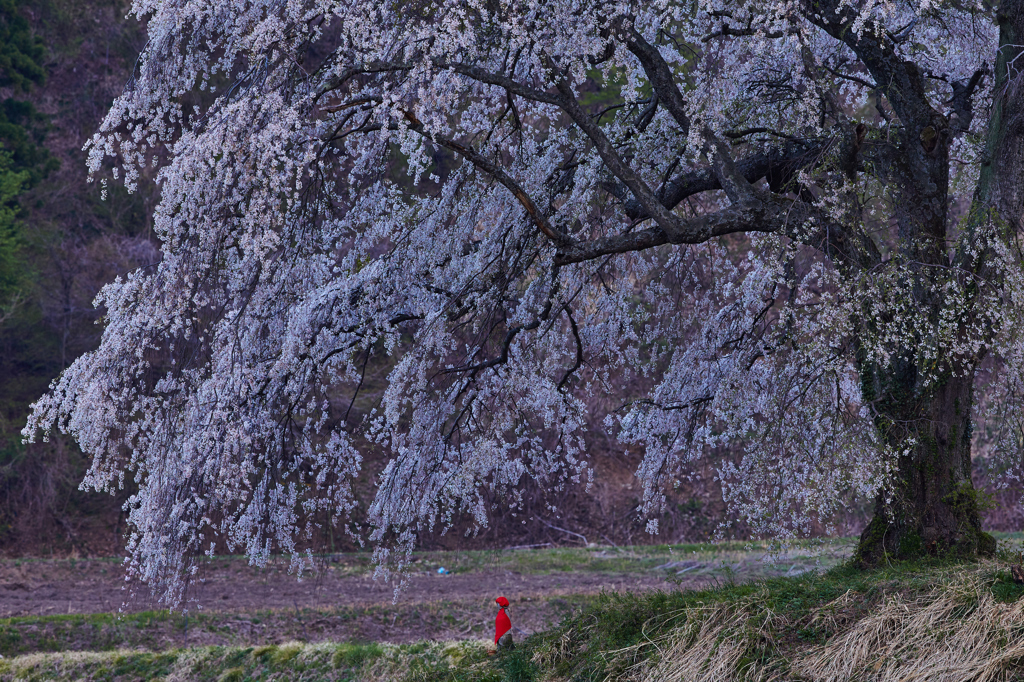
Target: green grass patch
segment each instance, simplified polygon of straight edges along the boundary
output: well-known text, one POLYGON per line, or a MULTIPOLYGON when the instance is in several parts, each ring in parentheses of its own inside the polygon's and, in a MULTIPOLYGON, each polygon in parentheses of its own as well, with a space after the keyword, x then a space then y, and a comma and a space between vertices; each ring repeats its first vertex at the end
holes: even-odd
MULTIPOLYGON (((198 637, 208 643, 239 646, 251 644, 253 625, 282 639, 308 637, 303 622, 330 620, 337 633, 341 623, 351 623, 342 630, 344 638, 362 639, 359 622, 388 622, 394 625, 430 623, 433 631, 459 631, 480 637, 486 633, 478 616, 483 604, 444 601, 430 604, 386 604, 364 607, 310 608, 271 610, 227 614, 210 611, 194 611, 186 618, 180 613, 162 611, 122 614, 31 616, 0 619, 0 654, 8 656, 38 652, 79 651, 107 651, 127 647, 157 650, 187 646, 198 637)), ((827 542, 809 541, 794 543, 778 564, 766 564, 760 560, 769 547, 761 543, 738 543, 667 545, 621 548, 612 547, 558 548, 469 552, 421 552, 411 570, 436 572, 435 566, 443 565, 456 573, 515 571, 522 574, 592 572, 656 574, 670 581, 712 580, 724 585, 797 570, 808 571, 835 564, 850 552, 851 540, 827 542)), ((343 571, 369 570, 369 557, 363 554, 343 556, 336 565, 343 571)), ((552 600, 553 607, 564 603, 568 609, 587 603, 592 597, 579 596, 552 600)), ((551 608, 551 618, 557 618, 567 609, 551 608)), ((85 567, 86 562, 65 561, 68 566, 85 567)), ((223 558, 212 560, 226 566, 233 559, 223 558)))
MULTIPOLYGON (((489 550, 458 552, 422 552, 414 554, 411 570, 433 572, 442 567, 454 573, 506 570, 527 574, 543 574, 563 572, 633 573, 653 570, 668 563, 688 560, 705 565, 696 573, 726 570, 735 563, 759 559, 774 548, 769 542, 720 542, 706 543, 617 547, 603 546, 489 550)), ((757 571, 768 575, 787 570, 796 562, 833 566, 850 555, 855 542, 852 538, 793 541, 782 555, 782 562, 765 564, 757 571)), ((363 553, 335 555, 337 570, 363 565, 366 571, 370 569, 369 559, 363 553)))
POLYGON ((277 648, 270 657, 272 664, 276 667, 285 667, 292 663, 297 656, 302 652, 302 645, 294 642, 293 644, 283 645, 277 648))
POLYGON ((531 671, 536 667, 528 661, 489 656, 486 643, 479 641, 433 642, 401 646, 374 644, 368 645, 322 643, 306 644, 297 642, 241 650, 229 647, 206 647, 158 653, 144 652, 83 652, 36 654, 0 660, 0 680, 29 680, 35 682, 84 679, 106 682, 131 679, 157 680, 166 678, 216 682, 236 682, 244 680, 326 680, 380 682, 495 682, 533 678, 518 676, 521 670, 531 671))
POLYGON ((185 619, 182 615, 164 611, 149 611, 122 615, 108 613, 17 617, 0 619, 0 654, 7 656, 30 652, 73 650, 109 651, 128 644, 150 648, 161 648, 157 633, 183 633, 185 629, 185 619))
POLYGON ((245 678, 245 670, 239 666, 234 668, 231 668, 225 671, 217 678, 218 682, 242 682, 245 678))
POLYGON ((359 645, 359 644, 344 643, 338 645, 332 656, 332 666, 336 669, 361 669, 367 662, 371 662, 383 656, 383 648, 378 644, 359 645))
MULTIPOLYGON (((624 546, 553 547, 487 550, 414 552, 410 566, 410 571, 434 573, 441 567, 452 573, 506 570, 532 574, 591 572, 624 573, 649 570, 668 562, 687 559, 708 563, 727 564, 760 556, 771 549, 771 543, 752 541, 624 546)), ((787 549, 786 562, 821 559, 831 565, 849 555, 854 543, 852 538, 793 541, 787 549)), ((117 558, 63 559, 24 558, 0 561, 14 566, 37 565, 63 573, 82 570, 105 572, 120 570, 122 560, 117 558)), ((350 552, 316 556, 321 566, 344 575, 368 575, 374 572, 370 552, 350 552)), ((249 567, 247 558, 240 556, 219 556, 202 559, 203 564, 212 568, 286 574, 290 566, 290 558, 281 556, 273 558, 263 569, 249 567)))

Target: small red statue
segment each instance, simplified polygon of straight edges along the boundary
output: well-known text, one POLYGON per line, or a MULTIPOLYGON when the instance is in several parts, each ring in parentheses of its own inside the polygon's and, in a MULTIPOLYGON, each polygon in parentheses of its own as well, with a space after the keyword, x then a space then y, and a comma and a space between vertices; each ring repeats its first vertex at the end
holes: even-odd
POLYGON ((495 601, 499 605, 500 609, 495 621, 495 643, 498 649, 510 649, 514 647, 511 630, 511 621, 505 610, 509 605, 509 601, 503 596, 499 596, 495 601))

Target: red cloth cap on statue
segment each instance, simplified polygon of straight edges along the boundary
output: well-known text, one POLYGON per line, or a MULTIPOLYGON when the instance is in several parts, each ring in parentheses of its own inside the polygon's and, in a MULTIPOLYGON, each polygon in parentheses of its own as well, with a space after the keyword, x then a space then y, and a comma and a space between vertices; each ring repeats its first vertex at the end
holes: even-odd
POLYGON ((497 644, 501 637, 511 629, 511 623, 509 618, 504 609, 510 604, 505 597, 501 596, 494 601, 501 607, 495 621, 495 643, 497 644))

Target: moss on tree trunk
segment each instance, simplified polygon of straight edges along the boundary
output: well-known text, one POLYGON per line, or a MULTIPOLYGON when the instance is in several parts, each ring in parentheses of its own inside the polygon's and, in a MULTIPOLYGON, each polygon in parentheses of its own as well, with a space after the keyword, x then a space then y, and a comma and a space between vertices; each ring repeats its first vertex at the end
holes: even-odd
POLYGON ((874 517, 862 534, 855 558, 863 566, 874 566, 889 560, 912 559, 927 555, 969 557, 994 553, 996 541, 981 529, 979 499, 971 477, 971 415, 974 373, 970 371, 967 376, 949 377, 918 402, 907 398, 901 414, 890 414, 890 426, 903 440, 908 436, 916 442, 907 455, 898 458, 894 487, 878 495, 874 517))

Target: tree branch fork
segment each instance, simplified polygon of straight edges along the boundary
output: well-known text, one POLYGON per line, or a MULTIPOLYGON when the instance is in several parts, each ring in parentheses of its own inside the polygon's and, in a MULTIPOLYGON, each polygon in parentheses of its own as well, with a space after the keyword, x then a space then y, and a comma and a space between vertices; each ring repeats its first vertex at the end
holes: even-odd
MULTIPOLYGON (((434 68, 450 70, 471 80, 504 88, 508 96, 558 106, 588 138, 614 180, 601 186, 621 200, 631 223, 623 233, 581 241, 555 225, 550 214, 498 161, 449 136, 429 130, 411 107, 401 108, 403 126, 453 153, 496 181, 511 193, 540 232, 555 245, 554 264, 563 265, 583 262, 610 255, 639 251, 666 244, 700 244, 715 238, 742 232, 779 233, 795 238, 807 232, 805 224, 829 225, 829 232, 850 244, 848 231, 807 202, 784 192, 797 172, 819 164, 825 152, 836 143, 835 139, 801 141, 789 138, 781 144, 736 161, 727 145, 708 129, 701 131, 709 147, 714 149, 712 164, 680 172, 655 192, 620 155, 599 124, 583 109, 566 80, 557 80, 556 93, 538 89, 474 65, 455 63, 438 63, 434 68), (731 203, 721 210, 689 218, 681 217, 673 208, 696 193, 724 189, 731 203), (770 191, 755 188, 754 183, 766 178, 770 191), (650 219, 655 225, 638 231, 633 228, 650 219)), ((669 67, 657 50, 634 31, 627 35, 627 47, 638 57, 654 88, 655 106, 664 106, 683 133, 688 133, 691 124, 685 111, 685 102, 669 67)), ((345 81, 361 74, 405 72, 415 68, 411 63, 375 63, 350 69, 332 84, 329 92, 341 87, 345 81)), ((361 96, 351 102, 339 102, 319 107, 323 113, 333 113, 361 105, 379 103, 380 98, 361 96)))
MULTIPOLYGON (((569 81, 552 59, 542 55, 549 88, 538 88, 474 64, 436 61, 429 68, 452 72, 476 82, 504 89, 512 109, 516 97, 557 107, 586 136, 612 179, 600 186, 621 201, 631 222, 622 233, 581 241, 554 223, 550 201, 546 210, 498 161, 451 137, 427 129, 411 106, 401 109, 404 126, 452 152, 495 180, 512 194, 541 233, 555 245, 554 264, 563 265, 670 244, 699 244, 718 237, 741 232, 781 233, 823 250, 846 266, 871 267, 881 258, 870 236, 836 222, 815 206, 809 191, 797 191, 793 179, 799 172, 819 166, 825 154, 839 143, 848 174, 864 168, 857 160, 865 129, 863 124, 827 139, 801 141, 781 135, 785 142, 735 161, 727 144, 708 129, 700 131, 713 158, 711 165, 682 171, 655 191, 622 156, 597 119, 580 104, 569 81), (685 219, 674 210, 682 201, 703 191, 724 190, 731 203, 721 210, 685 219), (768 191, 756 187, 761 178, 767 181, 768 191), (655 224, 644 229, 634 229, 646 220, 655 224)), ((952 82, 948 121, 930 105, 922 87, 922 74, 897 56, 895 46, 912 32, 914 23, 883 39, 849 31, 857 13, 837 6, 836 0, 804 1, 804 17, 853 49, 877 85, 873 90, 886 96, 903 125, 926 134, 940 124, 952 137, 963 133, 970 125, 973 97, 987 72, 982 68, 964 83, 952 82)), ((631 26, 615 26, 615 36, 638 61, 653 91, 643 116, 646 126, 659 106, 668 112, 683 137, 688 136, 692 124, 674 72, 657 47, 631 26)), ((374 63, 352 67, 337 78, 318 98, 360 75, 407 73, 419 68, 415 63, 374 63)), ((352 102, 322 107, 328 113, 368 102, 365 96, 352 102)), ((754 131, 772 132, 757 128, 725 135, 738 140, 754 131)), ((731 28, 720 33, 722 39, 748 34, 731 28)))

